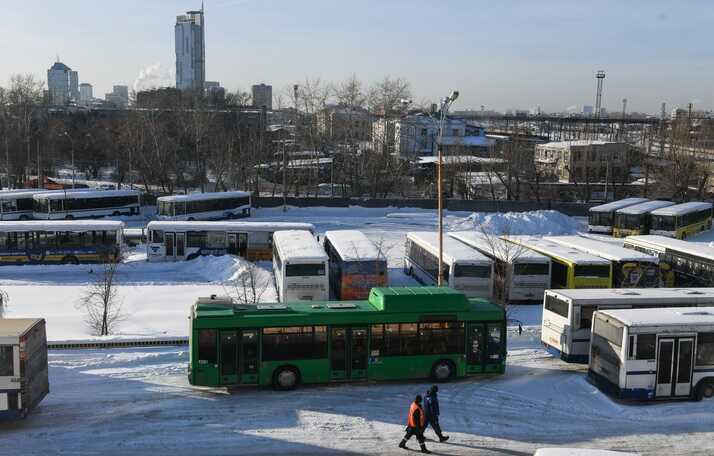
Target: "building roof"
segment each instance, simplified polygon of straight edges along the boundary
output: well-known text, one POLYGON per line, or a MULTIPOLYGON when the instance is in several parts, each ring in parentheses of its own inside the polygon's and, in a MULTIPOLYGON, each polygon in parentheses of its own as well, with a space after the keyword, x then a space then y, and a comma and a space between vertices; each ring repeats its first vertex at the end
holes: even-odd
POLYGON ((485 136, 473 135, 467 136, 445 136, 441 139, 441 143, 445 146, 454 146, 477 147, 488 147, 494 144, 495 140, 485 136))
POLYGON ((714 307, 668 307, 666 308, 624 309, 599 311, 599 313, 612 317, 628 326, 663 326, 714 325, 714 307))
POLYGON ((42 319, 24 318, 0 318, 0 337, 20 337, 39 322, 43 321, 42 319))
POLYGON ((558 148, 567 149, 573 146, 593 146, 609 144, 621 144, 625 145, 627 143, 616 142, 612 141, 592 140, 573 140, 571 141, 560 141, 550 142, 543 144, 538 145, 539 147, 558 148))
POLYGON ((712 210, 712 203, 704 202, 689 202, 685 203, 677 204, 667 207, 661 208, 651 212, 651 215, 664 216, 677 216, 682 215, 686 213, 704 210, 712 210))
POLYGON ((58 61, 54 63, 50 70, 57 71, 73 71, 68 66, 63 63, 58 61))
POLYGON ((336 230, 332 231, 326 231, 324 235, 326 241, 329 239, 330 243, 337 252, 343 261, 369 261, 384 260, 385 256, 369 238, 363 232, 356 230, 336 230))
MULTIPOLYGON (((466 155, 447 155, 442 157, 442 164, 463 164, 486 163, 505 163, 506 160, 494 157, 481 157, 466 155)), ((423 156, 418 158, 418 164, 422 165, 425 164, 434 164, 438 161, 438 157, 434 156, 423 156)))
POLYGON ((569 236, 549 236, 545 238, 556 243, 615 262, 630 262, 659 263, 658 257, 647 254, 610 243, 596 240, 575 235, 569 236))

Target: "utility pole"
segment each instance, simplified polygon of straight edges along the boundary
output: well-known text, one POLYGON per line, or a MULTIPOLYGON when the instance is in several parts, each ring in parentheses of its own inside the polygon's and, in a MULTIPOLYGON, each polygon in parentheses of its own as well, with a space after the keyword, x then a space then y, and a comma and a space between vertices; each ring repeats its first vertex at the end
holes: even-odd
MULTIPOLYGON (((601 70, 596 72, 597 88, 596 93, 595 114, 595 120, 600 119, 601 113, 602 92, 604 77, 605 79, 605 72, 601 70)), ((599 126, 597 122, 594 125, 595 132, 594 132, 596 140, 599 135, 599 126)))
POLYGON ((446 119, 446 115, 451 104, 459 97, 459 91, 453 91, 450 96, 443 99, 441 103, 438 143, 437 172, 437 192, 438 228, 439 247, 438 266, 437 284, 439 287, 443 286, 443 203, 442 178, 443 156, 443 139, 444 123, 446 119))

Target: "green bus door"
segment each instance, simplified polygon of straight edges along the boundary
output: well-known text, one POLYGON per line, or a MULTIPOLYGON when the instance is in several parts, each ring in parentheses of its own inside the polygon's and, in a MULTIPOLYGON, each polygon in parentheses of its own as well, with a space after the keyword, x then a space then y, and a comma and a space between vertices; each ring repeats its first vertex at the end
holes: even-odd
POLYGON ((331 373, 330 377, 332 381, 365 379, 367 375, 368 350, 367 327, 332 327, 330 333, 330 363, 331 373))
POLYGON ((219 337, 219 359, 220 381, 221 385, 248 384, 258 384, 258 330, 244 330, 240 331, 232 330, 221 330, 219 337))
POLYGON ((484 324, 480 323, 469 323, 467 327, 467 347, 466 351, 467 373, 478 373, 483 372, 484 354, 484 339, 485 337, 484 324))

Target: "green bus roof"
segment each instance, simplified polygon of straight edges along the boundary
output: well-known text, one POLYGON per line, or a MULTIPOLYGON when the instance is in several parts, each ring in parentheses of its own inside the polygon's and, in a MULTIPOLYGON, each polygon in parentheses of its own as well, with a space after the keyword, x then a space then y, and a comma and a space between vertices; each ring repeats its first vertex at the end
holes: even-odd
POLYGON ((360 323, 364 324, 397 322, 424 321, 424 316, 432 316, 445 319, 500 321, 505 319, 505 313, 502 307, 482 299, 468 299, 461 293, 447 287, 404 287, 402 288, 373 288, 367 301, 305 301, 251 305, 235 304, 232 299, 219 297, 199 298, 192 311, 194 324, 200 327, 209 327, 215 325, 218 320, 225 320, 216 326, 225 327, 235 326, 242 327, 257 326, 324 325, 360 323))

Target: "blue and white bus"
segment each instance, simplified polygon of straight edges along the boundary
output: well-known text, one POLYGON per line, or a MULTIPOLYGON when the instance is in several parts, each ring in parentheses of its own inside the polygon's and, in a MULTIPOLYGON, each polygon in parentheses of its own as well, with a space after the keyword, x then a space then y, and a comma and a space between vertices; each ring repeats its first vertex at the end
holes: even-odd
POLYGON ((37 220, 51 220, 64 219, 69 220, 83 218, 93 218, 109 216, 134 216, 140 214, 140 193, 135 190, 102 190, 98 191, 64 191, 39 193, 33 196, 33 218, 37 220))
POLYGON ((242 191, 227 192, 199 193, 194 194, 165 196, 157 198, 157 220, 172 221, 198 221, 227 219, 250 216, 251 208, 251 193, 242 191))

